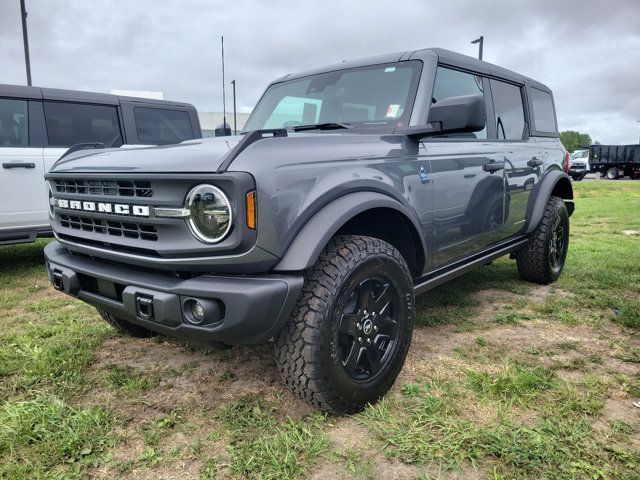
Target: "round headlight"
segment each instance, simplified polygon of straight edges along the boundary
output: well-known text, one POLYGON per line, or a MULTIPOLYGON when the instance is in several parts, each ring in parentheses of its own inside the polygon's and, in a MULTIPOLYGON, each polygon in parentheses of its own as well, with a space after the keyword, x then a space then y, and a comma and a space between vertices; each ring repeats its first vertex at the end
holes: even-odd
POLYGON ((48 188, 48 192, 49 210, 49 215, 51 221, 55 218, 54 199, 53 194, 51 187, 51 186, 47 181, 48 188))
POLYGON ((207 184, 203 184, 195 187, 188 193, 186 206, 190 212, 188 222, 193 235, 200 240, 207 243, 215 243, 221 241, 228 233, 232 226, 232 210, 231 205, 227 197, 219 188, 207 184))

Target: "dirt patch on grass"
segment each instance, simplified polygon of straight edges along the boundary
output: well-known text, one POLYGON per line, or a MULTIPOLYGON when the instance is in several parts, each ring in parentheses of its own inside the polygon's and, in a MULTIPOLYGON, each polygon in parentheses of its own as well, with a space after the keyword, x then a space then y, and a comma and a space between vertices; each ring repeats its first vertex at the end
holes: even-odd
POLYGON ((369 429, 353 418, 344 418, 337 421, 334 427, 327 431, 327 435, 337 455, 346 464, 350 456, 355 455, 357 459, 351 463, 350 467, 355 475, 346 474, 346 467, 336 468, 335 463, 327 462, 318 465, 311 478, 317 480, 356 478, 394 479, 405 480, 417 478, 419 472, 416 467, 387 459, 382 449, 374 441, 369 429))
POLYGON ((631 399, 622 399, 608 398, 605 402, 603 410, 602 409, 601 419, 606 422, 622 421, 630 425, 635 425, 636 427, 640 427, 640 409, 634 406, 631 399))

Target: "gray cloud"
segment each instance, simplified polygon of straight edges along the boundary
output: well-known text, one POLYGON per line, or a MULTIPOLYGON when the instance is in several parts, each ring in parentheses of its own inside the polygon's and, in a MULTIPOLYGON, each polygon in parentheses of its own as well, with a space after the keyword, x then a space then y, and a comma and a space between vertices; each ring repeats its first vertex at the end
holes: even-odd
MULTIPOLYGON (((220 35, 225 34, 228 82, 235 77, 238 83, 238 102, 242 109, 251 109, 269 81, 282 74, 369 55, 438 46, 474 56, 478 50, 468 42, 482 33, 485 37, 485 59, 540 80, 554 89, 561 128, 586 131, 603 143, 637 143, 640 132, 640 96, 636 93, 640 75, 640 2, 632 0, 586 1, 432 1, 416 0, 394 1, 356 0, 293 1, 141 0, 83 0, 27 0, 33 78, 36 85, 107 92, 114 88, 164 91, 166 98, 192 102, 201 110, 221 110, 219 51, 220 35)), ((0 83, 25 83, 18 0, 0 0, 0 83)))

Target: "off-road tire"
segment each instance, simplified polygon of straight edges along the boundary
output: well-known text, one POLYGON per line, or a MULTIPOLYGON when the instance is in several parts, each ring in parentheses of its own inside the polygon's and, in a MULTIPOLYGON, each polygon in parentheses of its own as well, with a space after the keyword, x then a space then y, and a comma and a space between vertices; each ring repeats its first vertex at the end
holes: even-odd
POLYGON ((139 338, 149 338, 158 334, 157 333, 138 325, 133 324, 125 320, 121 319, 102 309, 96 308, 101 317, 110 325, 120 333, 129 336, 139 338))
POLYGON ((552 196, 547 203, 543 216, 538 226, 532 234, 528 243, 525 247, 516 252, 515 256, 520 277, 525 280, 540 284, 548 284, 557 280, 563 269, 569 242, 569 217, 567 208, 562 199, 558 197, 552 196), (554 223, 558 216, 565 227, 563 251, 561 255, 561 262, 558 268, 553 268, 550 256, 554 223))
POLYGON ((285 384, 300 397, 315 406, 336 413, 353 413, 378 400, 390 389, 402 368, 411 341, 413 324, 414 296, 410 272, 402 255, 391 245, 377 238, 352 235, 334 237, 325 248, 314 266, 306 272, 305 282, 300 296, 289 320, 276 337, 274 352, 278 371, 285 384), (340 358, 339 341, 340 309, 354 284, 370 275, 383 275, 396 290, 401 318, 397 323, 397 339, 385 365, 373 378, 359 382, 350 378, 340 358))

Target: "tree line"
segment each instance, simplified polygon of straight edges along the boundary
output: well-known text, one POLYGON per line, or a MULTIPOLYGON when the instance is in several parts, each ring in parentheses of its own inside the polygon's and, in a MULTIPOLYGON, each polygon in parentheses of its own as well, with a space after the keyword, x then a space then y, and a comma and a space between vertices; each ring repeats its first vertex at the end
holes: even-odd
POLYGON ((560 132, 560 139, 562 143, 567 151, 572 152, 576 150, 588 148, 591 144, 599 144, 599 142, 592 142, 590 135, 585 133, 581 133, 577 131, 568 130, 560 132))

